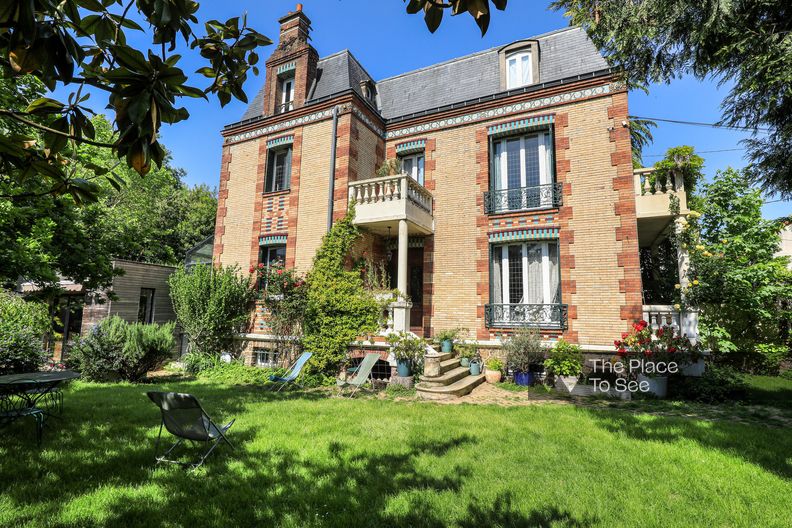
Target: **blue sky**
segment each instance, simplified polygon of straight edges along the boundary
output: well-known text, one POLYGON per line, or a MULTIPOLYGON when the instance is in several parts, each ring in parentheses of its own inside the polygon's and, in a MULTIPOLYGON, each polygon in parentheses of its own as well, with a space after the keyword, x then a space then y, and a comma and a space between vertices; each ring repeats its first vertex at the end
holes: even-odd
MULTIPOLYGON (((407 15, 402 0, 303 0, 304 11, 313 22, 312 43, 322 57, 343 49, 350 49, 376 80, 477 51, 567 26, 568 22, 562 14, 545 9, 548 2, 511 0, 506 12, 494 12, 487 35, 482 38, 470 15, 447 16, 435 34, 429 34, 420 15, 407 15)), ((244 103, 234 101, 222 109, 215 98, 209 101, 185 99, 184 104, 192 115, 188 121, 162 128, 163 143, 173 152, 174 165, 186 169, 189 184, 204 183, 216 188, 219 181, 222 127, 240 119, 245 107, 244 103)), ((630 93, 630 111, 633 115, 713 123, 720 118, 719 105, 727 90, 713 81, 700 82, 687 76, 669 85, 653 85, 648 95, 641 92, 630 93)), ((661 123, 654 132, 655 142, 646 149, 644 163, 650 164, 658 160, 668 147, 685 144, 694 146, 706 160, 705 170, 708 177, 726 166, 741 167, 745 164, 739 142, 747 133, 727 130, 661 123), (738 149, 722 152, 707 151, 738 149)), ((223 20, 247 12, 248 24, 277 42, 279 25, 277 19, 295 8, 295 0, 226 0, 201 2, 200 18, 202 22, 211 18, 223 20)), ((771 218, 792 213, 792 202, 777 202, 765 205, 764 216, 771 218)), ((179 64, 188 74, 204 64, 184 49, 185 58, 179 64)), ((263 77, 251 77, 244 88, 251 100, 263 83, 263 77)), ((192 85, 204 87, 207 80, 195 75, 192 85)), ((262 59, 268 57, 273 48, 268 46, 260 51, 262 59)))

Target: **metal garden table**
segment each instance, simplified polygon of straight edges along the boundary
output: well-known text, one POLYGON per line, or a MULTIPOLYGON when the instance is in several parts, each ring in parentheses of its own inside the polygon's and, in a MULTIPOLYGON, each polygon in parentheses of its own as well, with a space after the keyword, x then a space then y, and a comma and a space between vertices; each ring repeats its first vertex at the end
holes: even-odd
POLYGON ((21 418, 30 417, 35 418, 37 431, 37 442, 40 444, 44 420, 53 414, 50 409, 49 402, 62 411, 62 396, 58 390, 59 385, 80 377, 78 372, 68 371, 53 371, 13 374, 0 376, 0 427, 8 425, 21 418), (42 401, 49 404, 45 406, 41 406, 42 401))

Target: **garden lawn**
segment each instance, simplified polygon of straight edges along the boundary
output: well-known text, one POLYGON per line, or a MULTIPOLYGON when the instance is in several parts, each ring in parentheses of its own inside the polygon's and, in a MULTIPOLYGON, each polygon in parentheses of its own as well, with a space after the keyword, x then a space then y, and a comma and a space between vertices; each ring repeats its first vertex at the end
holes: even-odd
POLYGON ((31 446, 32 424, 15 424, 0 440, 0 526, 221 526, 339 526, 425 526, 429 527, 550 526, 558 527, 607 526, 643 527, 792 526, 792 430, 648 415, 636 412, 552 404, 505 408, 480 405, 443 405, 372 398, 347 401, 318 392, 269 393, 253 387, 231 387, 201 381, 153 385, 106 385, 79 383, 66 390, 64 417, 49 423, 41 450, 31 446), (201 469, 191 473, 175 466, 153 467, 153 447, 159 424, 159 410, 145 398, 146 390, 174 390, 195 393, 215 420, 238 419, 228 435, 238 449, 219 448, 201 469))

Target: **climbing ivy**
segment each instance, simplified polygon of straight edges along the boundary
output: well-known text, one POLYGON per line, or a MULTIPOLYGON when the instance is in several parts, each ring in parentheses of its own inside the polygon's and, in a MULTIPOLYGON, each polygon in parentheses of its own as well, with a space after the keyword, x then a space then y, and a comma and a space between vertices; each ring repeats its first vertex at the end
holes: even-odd
POLYGON ((333 376, 346 358, 348 345, 360 337, 378 331, 383 307, 370 291, 366 291, 360 272, 348 269, 349 254, 360 233, 354 222, 355 211, 353 203, 344 218, 334 224, 331 230, 325 235, 314 259, 312 268, 307 275, 308 290, 306 315, 304 325, 304 344, 306 350, 312 352, 313 356, 308 366, 310 371, 333 376))

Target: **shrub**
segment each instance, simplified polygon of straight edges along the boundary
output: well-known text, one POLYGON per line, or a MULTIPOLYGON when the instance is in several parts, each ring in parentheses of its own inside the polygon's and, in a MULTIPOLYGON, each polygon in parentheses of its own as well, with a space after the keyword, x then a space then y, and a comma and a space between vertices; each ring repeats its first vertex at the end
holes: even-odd
POLYGON ((536 369, 542 365, 545 359, 545 350, 542 346, 540 336, 538 331, 534 329, 520 329, 504 343, 503 350, 506 355, 506 362, 509 367, 516 372, 528 372, 536 369))
POLYGON ((175 322, 162 325, 154 324, 127 323, 118 316, 112 316, 100 322, 88 335, 77 340, 70 350, 69 363, 80 371, 86 379, 97 381, 111 381, 115 380, 138 381, 145 377, 146 373, 155 369, 165 361, 170 355, 175 343, 174 334, 175 322))
POLYGON ((232 385, 262 385, 269 382, 269 377, 274 374, 282 374, 284 369, 278 369, 262 368, 244 365, 241 361, 237 360, 229 362, 218 361, 212 367, 203 370, 198 374, 199 379, 203 380, 232 385))
POLYGON ((189 350, 216 356, 226 352, 236 355, 234 336, 244 331, 249 326, 251 305, 255 296, 250 277, 242 275, 236 267, 219 267, 212 265, 199 265, 193 267, 188 271, 181 267, 169 277, 170 294, 177 320, 187 335, 189 350))
POLYGON ((551 350, 548 359, 544 360, 544 365, 548 372, 557 376, 579 376, 582 371, 583 358, 580 347, 569 343, 562 339, 559 339, 556 344, 551 350))
POLYGON ((214 367, 220 360, 219 356, 215 356, 200 352, 194 351, 188 351, 181 359, 182 364, 185 371, 190 374, 195 375, 203 371, 214 367))
POLYGON ((760 344, 755 347, 755 352, 750 358, 748 362, 751 367, 750 371, 755 374, 770 375, 778 375, 782 362, 789 357, 789 350, 786 346, 773 344, 760 344))
POLYGON ((43 340, 50 327, 50 321, 46 305, 38 302, 28 301, 19 296, 0 290, 0 375, 7 374, 36 371, 45 361, 46 355, 43 349, 43 340))
POLYGON ((735 369, 731 367, 723 365, 708 364, 705 373, 700 377, 689 377, 681 376, 675 377, 669 385, 669 397, 705 403, 717 403, 732 400, 740 400, 745 398, 748 386, 744 376, 735 369))
POLYGON ((442 330, 438 332, 435 336, 435 340, 438 344, 442 344, 443 341, 447 341, 456 342, 460 336, 467 332, 467 329, 463 328, 451 328, 453 329, 442 330))
POLYGON ((504 366, 503 361, 498 358, 492 358, 488 359, 485 364, 488 370, 497 371, 502 371, 504 366))
POLYGON ((346 270, 346 263, 352 247, 360 233, 354 223, 354 208, 352 204, 347 215, 333 225, 332 229, 325 235, 307 278, 308 285, 306 314, 304 325, 304 347, 314 354, 307 366, 307 371, 333 377, 346 359, 348 346, 360 336, 376 332, 379 328, 383 307, 373 294, 365 289, 360 273, 346 270))

